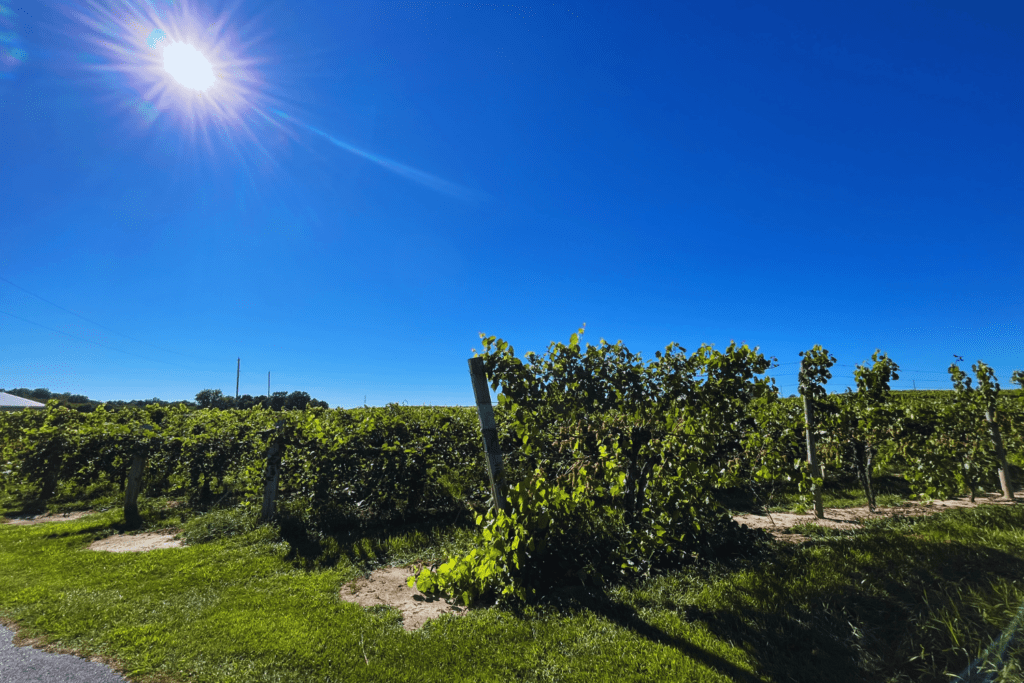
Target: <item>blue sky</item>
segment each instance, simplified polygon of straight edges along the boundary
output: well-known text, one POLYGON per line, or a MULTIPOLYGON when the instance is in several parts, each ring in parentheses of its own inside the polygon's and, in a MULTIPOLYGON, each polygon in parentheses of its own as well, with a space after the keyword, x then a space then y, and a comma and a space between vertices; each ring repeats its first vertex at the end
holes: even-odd
POLYGON ((533 3, 510 5, 465 2, 217 3, 0 1, 0 387, 46 387, 106 400, 142 398, 190 399, 204 387, 234 393, 236 358, 241 357, 241 393, 265 393, 269 370, 274 391, 304 390, 334 406, 473 403, 466 362, 484 332, 538 353, 586 323, 584 341, 619 340, 648 357, 674 340, 687 349, 743 341, 786 363, 773 372, 784 394, 795 392, 798 352, 820 343, 839 358, 832 390, 848 386, 854 366, 880 347, 904 368, 898 388, 947 388, 953 354, 990 363, 1007 389, 1012 370, 1024 367, 1022 273, 1024 4, 1007 2, 533 3), (218 79, 204 94, 181 87, 162 67, 162 49, 186 41, 208 56, 218 79))

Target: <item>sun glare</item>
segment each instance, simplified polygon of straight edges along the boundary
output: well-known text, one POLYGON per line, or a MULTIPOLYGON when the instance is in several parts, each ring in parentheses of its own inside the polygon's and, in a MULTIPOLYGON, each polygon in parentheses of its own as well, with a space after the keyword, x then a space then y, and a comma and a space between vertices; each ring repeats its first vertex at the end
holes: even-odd
MULTIPOLYGON (((271 158, 267 145, 269 125, 260 113, 280 104, 261 74, 261 66, 271 63, 263 42, 269 34, 261 13, 249 18, 237 15, 238 3, 217 9, 223 3, 194 0, 79 0, 73 3, 57 3, 75 28, 84 57, 76 62, 83 76, 125 124, 140 133, 153 133, 152 142, 162 150, 174 140, 182 149, 201 149, 218 161, 226 150, 248 163, 266 165, 271 158)), ((3 64, 3 36, 0 30, 0 78, 3 64)), ((0 0, 0 16, 5 2, 0 0)))
POLYGON ((211 64, 202 54, 191 45, 184 43, 171 43, 164 50, 164 68, 170 75, 182 85, 193 90, 204 91, 213 85, 215 78, 211 64))

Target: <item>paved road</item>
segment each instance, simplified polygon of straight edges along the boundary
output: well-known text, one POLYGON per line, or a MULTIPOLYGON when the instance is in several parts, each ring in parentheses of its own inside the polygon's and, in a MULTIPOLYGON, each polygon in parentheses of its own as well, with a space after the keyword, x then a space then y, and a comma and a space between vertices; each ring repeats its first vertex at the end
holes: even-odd
POLYGON ((53 654, 27 647, 17 647, 13 645, 14 632, 0 624, 0 680, 4 683, 127 683, 125 679, 105 665, 66 654, 53 654))

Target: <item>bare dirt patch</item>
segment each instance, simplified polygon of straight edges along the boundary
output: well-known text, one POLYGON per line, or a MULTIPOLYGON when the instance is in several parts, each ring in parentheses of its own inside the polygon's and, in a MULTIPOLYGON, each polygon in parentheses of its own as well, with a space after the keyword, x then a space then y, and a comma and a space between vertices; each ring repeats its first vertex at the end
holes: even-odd
POLYGON ((400 568, 394 567, 373 571, 369 579, 357 579, 353 585, 344 585, 338 594, 342 600, 366 607, 386 605, 402 611, 404 629, 410 631, 419 629, 429 620, 446 613, 463 614, 466 608, 452 604, 445 599, 426 595, 406 584, 407 578, 417 572, 412 568, 400 568))
POLYGON ((113 535, 106 538, 95 541, 88 546, 88 550, 112 552, 143 552, 161 549, 183 547, 183 542, 174 538, 174 533, 147 532, 147 533, 113 535))
POLYGON ((16 525, 24 525, 54 522, 72 521, 94 513, 96 511, 90 510, 59 514, 47 513, 42 515, 19 518, 5 519, 2 523, 16 525))
POLYGON ((822 527, 846 530, 862 528, 864 520, 888 517, 901 517, 931 515, 951 508, 971 508, 987 504, 1010 505, 1022 502, 1018 500, 1008 500, 995 493, 981 493, 976 496, 976 501, 971 503, 969 497, 961 497, 948 500, 938 500, 922 502, 909 501, 897 507, 887 508, 879 508, 873 513, 866 506, 847 508, 825 508, 825 518, 818 520, 811 511, 803 514, 789 513, 751 514, 735 516, 734 520, 751 528, 764 529, 770 533, 778 540, 794 543, 799 543, 810 540, 808 537, 790 532, 793 526, 810 523, 822 527))

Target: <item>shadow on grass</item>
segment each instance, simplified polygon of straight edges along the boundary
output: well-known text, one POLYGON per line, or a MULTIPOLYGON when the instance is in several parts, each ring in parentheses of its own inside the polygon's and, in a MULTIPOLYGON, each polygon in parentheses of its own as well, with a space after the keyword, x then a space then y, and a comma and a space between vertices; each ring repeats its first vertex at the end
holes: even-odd
MULTIPOLYGON (((645 618, 641 611, 652 607, 654 612, 679 614, 687 621, 694 621, 689 616, 690 608, 675 598, 642 599, 626 601, 616 598, 607 590, 593 586, 574 585, 557 587, 547 590, 538 601, 538 606, 543 610, 552 608, 563 615, 586 612, 596 615, 653 643, 674 649, 683 655, 741 683, 753 683, 762 679, 712 651, 664 629, 645 618)), ((779 548, 770 535, 762 530, 750 529, 733 526, 729 540, 717 547, 713 561, 698 561, 681 572, 700 583, 723 579, 741 570, 762 565, 776 557, 779 548)), ((518 616, 525 616, 524 608, 511 606, 506 608, 518 616)), ((632 583, 633 588, 642 588, 642 582, 632 583)), ((682 597, 684 591, 675 591, 675 597, 682 597)), ((723 639, 728 644, 736 640, 723 639)))
POLYGON ((343 558, 355 566, 371 569, 386 562, 390 554, 387 542, 394 537, 417 532, 429 538, 438 538, 449 533, 455 528, 475 528, 474 514, 465 509, 457 509, 422 513, 404 519, 398 518, 390 520, 347 518, 336 518, 318 528, 298 516, 283 512, 277 516, 281 538, 289 544, 289 550, 285 559, 297 567, 308 569, 322 569, 336 566, 343 558))
POLYGON ((598 588, 586 587, 567 587, 553 590, 544 597, 543 603, 556 607, 562 613, 590 612, 653 643, 674 649, 683 655, 700 663, 740 683, 755 683, 762 679, 742 669, 719 655, 646 621, 633 606, 614 600, 598 588))
MULTIPOLYGON (((928 539, 913 529, 930 523, 918 517, 875 526, 855 535, 823 539, 810 548, 773 544, 697 579, 697 585, 719 584, 704 594, 677 585, 663 593, 631 596, 629 605, 595 588, 574 587, 552 590, 542 601, 564 613, 589 611, 660 645, 670 647, 738 681, 771 680, 800 683, 881 681, 948 682, 948 672, 960 672, 1005 625, 992 617, 1002 601, 993 591, 993 583, 1011 584, 1024 578, 1024 563, 1019 555, 962 541, 928 539), (750 675, 724 659, 647 621, 643 613, 674 612, 687 621, 701 623, 720 640, 740 646, 754 661, 759 676, 750 675), (971 594, 989 596, 980 601, 964 598, 971 594), (956 619, 942 618, 942 610, 956 619)), ((965 520, 976 529, 1015 531, 1024 527, 1023 507, 994 510, 961 510, 946 513, 948 520, 931 522, 932 530, 970 532, 965 520)))
POLYGON ((739 580, 717 605, 689 608, 686 617, 704 623, 717 637, 740 644, 756 660, 763 675, 773 680, 857 682, 867 680, 948 682, 947 671, 960 671, 973 657, 962 649, 969 633, 979 636, 977 646, 999 633, 983 610, 949 598, 953 593, 988 592, 995 581, 1018 582, 1024 575, 1024 564, 1019 556, 962 542, 929 540, 880 530, 852 538, 835 538, 810 549, 783 548, 778 558, 739 580), (936 628, 933 610, 953 606, 959 618, 952 631, 936 628))
MULTIPOLYGON (((80 537, 94 537, 122 533, 139 532, 142 528, 121 521, 110 523, 97 521, 87 526, 76 525, 76 528, 70 529, 59 523, 47 523, 43 528, 42 538, 53 539, 80 537)), ((146 530, 166 529, 172 526, 155 524, 151 520, 143 525, 146 530)), ((71 520, 77 522, 83 520, 71 520)))
POLYGON ((6 518, 15 519, 33 517, 43 514, 47 512, 46 501, 37 499, 28 501, 20 501, 4 509, 3 514, 6 518))
POLYGON ((78 486, 60 490, 48 498, 43 498, 36 488, 25 485, 8 491, 7 495, 1 496, 0 512, 9 517, 17 516, 21 517, 38 515, 51 511, 61 513, 90 509, 94 507, 108 507, 113 504, 123 501, 124 493, 111 485, 105 486, 97 485, 88 489, 78 486))
MULTIPOLYGON (((778 484, 773 490, 763 485, 757 488, 739 487, 721 490, 716 495, 716 500, 728 509, 743 513, 763 513, 766 505, 773 509, 796 502, 800 495, 795 486, 778 484)), ((823 489, 826 499, 839 502, 863 501, 866 506, 866 499, 860 480, 854 475, 830 473, 824 484, 823 489)), ((907 481, 903 477, 887 474, 872 479, 872 487, 876 496, 893 495, 906 499, 910 497, 912 491, 907 481)))

